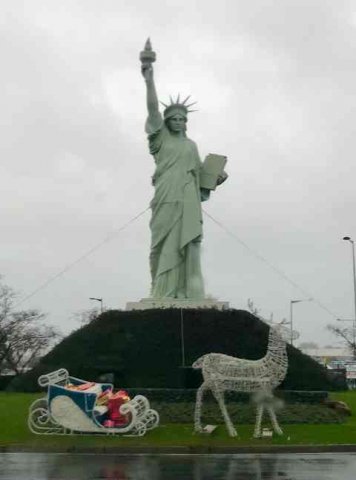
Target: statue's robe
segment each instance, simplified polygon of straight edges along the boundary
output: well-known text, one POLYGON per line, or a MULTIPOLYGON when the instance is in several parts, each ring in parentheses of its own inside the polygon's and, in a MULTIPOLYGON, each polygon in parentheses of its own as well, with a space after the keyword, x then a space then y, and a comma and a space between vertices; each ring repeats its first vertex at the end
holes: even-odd
POLYGON ((157 298, 171 297, 176 298, 189 298, 200 299, 204 297, 204 288, 200 265, 200 243, 202 235, 202 225, 201 196, 199 184, 199 175, 201 164, 196 144, 185 136, 176 136, 171 133, 163 121, 152 123, 149 118, 145 125, 148 136, 150 153, 154 156, 156 167, 153 177, 153 184, 155 188, 154 196, 151 202, 152 215, 150 223, 151 233, 151 243, 150 264, 152 280, 151 296, 157 298))

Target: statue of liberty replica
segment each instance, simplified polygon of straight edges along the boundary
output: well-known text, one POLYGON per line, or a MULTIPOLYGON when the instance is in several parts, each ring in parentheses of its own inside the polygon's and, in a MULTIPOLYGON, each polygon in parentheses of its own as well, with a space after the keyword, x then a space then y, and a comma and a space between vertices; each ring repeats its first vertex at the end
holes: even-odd
POLYGON ((193 104, 188 103, 189 97, 181 101, 179 94, 176 100, 170 99, 170 105, 164 104, 163 116, 159 109, 159 102, 155 86, 152 63, 156 60, 149 38, 140 56, 142 64, 141 69, 146 85, 148 116, 145 127, 148 138, 149 150, 154 159, 156 167, 152 180, 155 191, 150 205, 152 212, 150 224, 151 234, 150 267, 152 281, 151 288, 151 299, 177 299, 199 301, 205 298, 203 277, 201 267, 202 215, 201 202, 209 198, 211 192, 228 177, 223 168, 227 157, 209 154, 204 163, 201 162, 196 144, 186 135, 189 109, 193 104))

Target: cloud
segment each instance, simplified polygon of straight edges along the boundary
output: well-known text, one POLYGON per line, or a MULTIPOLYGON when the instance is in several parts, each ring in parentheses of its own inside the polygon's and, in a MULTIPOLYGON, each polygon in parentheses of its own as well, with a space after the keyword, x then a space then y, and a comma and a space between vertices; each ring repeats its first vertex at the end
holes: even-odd
MULTIPOLYGON (((121 226, 147 207, 153 191, 149 181, 155 166, 149 155, 143 129, 145 117, 145 95, 138 57, 149 34, 157 53, 155 72, 159 96, 163 101, 171 94, 192 95, 199 111, 189 116, 188 133, 197 143, 202 157, 211 152, 227 154, 229 178, 204 207, 235 234, 310 291, 340 316, 349 317, 352 310, 352 288, 348 251, 339 239, 345 234, 354 235, 355 175, 355 35, 354 8, 351 1, 256 0, 211 2, 196 0, 184 6, 177 0, 168 3, 135 1, 123 5, 113 0, 90 1, 34 2, 4 2, 1 30, 0 54, 2 58, 0 128, 0 219, 2 230, 1 268, 8 282, 26 293, 104 239, 109 232, 121 226)), ((70 312, 86 308, 89 295, 104 296, 106 304, 115 307, 148 295, 149 212, 27 303, 50 311, 50 321, 71 328, 70 312)), ((288 315, 289 300, 299 293, 223 231, 205 219, 204 266, 208 292, 243 308, 249 296, 263 309, 273 311, 278 318, 288 315)), ((330 317, 316 305, 299 306, 304 318, 298 318, 304 335, 311 334, 310 319, 321 334, 330 317)))

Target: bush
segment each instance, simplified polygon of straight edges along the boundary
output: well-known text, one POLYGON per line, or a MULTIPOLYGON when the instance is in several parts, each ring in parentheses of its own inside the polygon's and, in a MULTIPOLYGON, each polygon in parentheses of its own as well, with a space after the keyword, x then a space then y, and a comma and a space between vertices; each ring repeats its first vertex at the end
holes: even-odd
MULTIPOLYGON (((286 404, 283 408, 277 412, 278 420, 282 426, 285 424, 300 424, 343 423, 346 417, 323 405, 291 404, 286 404)), ((154 401, 151 406, 158 411, 160 415, 160 419, 162 423, 187 423, 192 424, 194 416, 194 403, 167 403, 154 401)), ((237 403, 235 402, 230 403, 225 402, 232 421, 235 425, 248 424, 255 424, 255 419, 256 410, 253 405, 237 403)), ((223 417, 216 403, 209 402, 203 403, 202 416, 204 423, 219 424, 223 424, 223 417)), ((268 415, 265 415, 265 421, 266 425, 270 425, 268 415)))
POLYGON ((0 377, 0 391, 5 389, 10 383, 14 379, 14 375, 3 375, 1 376, 0 377))
MULTIPOLYGON (((182 367, 190 366, 201 355, 212 352, 216 352, 249 359, 258 359, 266 354, 269 327, 248 312, 236 310, 219 311, 215 310, 184 310, 184 327, 185 365, 182 365, 181 330, 181 311, 176 309, 163 309, 159 310, 129 311, 108 311, 67 337, 42 359, 34 369, 11 383, 10 389, 21 391, 38 391, 37 380, 39 375, 62 367, 67 368, 71 375, 90 380, 96 381, 104 374, 114 374, 116 387, 128 386, 132 388, 197 388, 201 383, 202 379, 200 371, 182 367)), ((292 346, 288 345, 289 370, 281 388, 288 390, 324 390, 345 389, 346 386, 338 384, 329 377, 325 368, 292 346)))
MULTIPOLYGON (((138 394, 146 396, 151 401, 170 403, 194 403, 196 396, 196 389, 166 389, 130 388, 125 388, 131 397, 133 397, 138 394)), ((297 391, 277 390, 276 395, 287 403, 302 404, 319 404, 328 399, 328 392, 324 391, 297 391)), ((249 403, 251 395, 243 392, 234 392, 225 392, 225 398, 227 402, 249 403)), ((204 403, 216 402, 210 390, 205 393, 204 399, 204 403)))

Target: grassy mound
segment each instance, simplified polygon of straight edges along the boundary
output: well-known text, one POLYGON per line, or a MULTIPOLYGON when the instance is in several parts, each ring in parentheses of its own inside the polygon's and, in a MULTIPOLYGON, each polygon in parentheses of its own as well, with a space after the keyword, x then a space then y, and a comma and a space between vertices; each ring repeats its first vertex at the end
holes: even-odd
MULTIPOLYGON (((196 388, 201 382, 201 373, 185 367, 189 366, 200 356, 206 353, 217 352, 250 359, 257 359, 266 354, 269 327, 248 312, 239 310, 218 311, 214 310, 183 310, 183 323, 180 310, 175 309, 132 311, 108 311, 89 324, 77 330, 67 337, 42 359, 40 363, 30 372, 14 380, 9 387, 14 390, 31 392, 38 390, 37 379, 39 375, 62 367, 67 368, 71 375, 90 380, 98 380, 103 374, 113 374, 115 385, 119 387, 196 388), (182 351, 182 322, 184 332, 184 356, 182 351)), ((289 370, 281 388, 288 390, 329 390, 344 389, 345 385, 330 378, 325 368, 297 349, 288 345, 289 370)))

